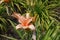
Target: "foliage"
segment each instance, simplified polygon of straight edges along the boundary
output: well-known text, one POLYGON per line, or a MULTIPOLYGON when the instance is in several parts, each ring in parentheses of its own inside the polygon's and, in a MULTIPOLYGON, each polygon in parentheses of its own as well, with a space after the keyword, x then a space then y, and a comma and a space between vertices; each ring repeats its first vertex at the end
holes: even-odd
POLYGON ((27 31, 29 30, 22 30, 24 29, 20 30, 16 30, 15 26, 19 23, 15 20, 17 19, 15 19, 10 15, 14 12, 15 12, 19 13, 23 15, 28 12, 32 15, 30 16, 38 15, 36 17, 36 21, 32 24, 34 24, 36 28, 36 36, 37 38, 35 39, 40 40, 59 40, 60 38, 60 16, 58 15, 60 15, 59 11, 56 11, 59 9, 55 9, 59 7, 60 7, 60 0, 12 0, 8 3, 4 3, 0 4, 0 29, 1 33, 0 34, 1 38, 0 39, 5 40, 3 39, 2 38, 14 40, 32 40, 32 31, 31 30, 27 31), (13 33, 8 33, 10 32, 9 31, 14 33, 12 34, 13 33), (13 36, 13 34, 14 34, 14 35, 13 36), (16 35, 15 36, 15 34, 16 34, 16 35), (17 36, 17 37, 16 38, 16 36, 17 36))

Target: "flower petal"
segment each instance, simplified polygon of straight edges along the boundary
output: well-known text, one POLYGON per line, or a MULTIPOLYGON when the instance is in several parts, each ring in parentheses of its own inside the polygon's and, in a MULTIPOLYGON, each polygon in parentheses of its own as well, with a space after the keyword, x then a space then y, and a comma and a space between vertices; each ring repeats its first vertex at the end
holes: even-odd
POLYGON ((20 24, 19 23, 16 27, 16 29, 27 29, 29 27, 27 26, 23 26, 20 24))
POLYGON ((25 19, 23 16, 20 16, 19 19, 18 23, 19 21, 19 23, 23 23, 25 19))
POLYGON ((21 23, 20 25, 19 23, 16 27, 16 29, 21 29, 22 27, 21 23))
POLYGON ((26 13, 26 18, 30 18, 29 13, 26 13))
POLYGON ((27 25, 32 21, 32 17, 30 17, 29 13, 26 13, 26 21, 27 19, 26 25, 27 25))
POLYGON ((22 16, 21 15, 16 13, 15 11, 11 16, 12 16, 18 19, 22 16))
POLYGON ((26 25, 30 25, 29 24, 32 20, 32 18, 26 20, 26 22, 27 20, 26 25))
POLYGON ((11 15, 14 17, 18 20, 19 23, 22 23, 23 22, 25 18, 22 16, 20 16, 22 15, 15 12, 11 15))
POLYGON ((23 26, 22 28, 24 29, 28 29, 28 26, 23 26))
POLYGON ((33 24, 31 24, 30 26, 29 24, 29 29, 34 30, 35 30, 35 28, 33 24))

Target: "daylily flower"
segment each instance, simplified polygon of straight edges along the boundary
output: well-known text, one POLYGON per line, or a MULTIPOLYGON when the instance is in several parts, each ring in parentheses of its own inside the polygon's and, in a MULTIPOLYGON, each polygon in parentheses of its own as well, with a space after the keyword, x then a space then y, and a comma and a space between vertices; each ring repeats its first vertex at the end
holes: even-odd
POLYGON ((0 0, 0 4, 4 2, 9 3, 10 0, 0 0))
POLYGON ((20 14, 19 14, 15 12, 11 15, 14 17, 18 20, 19 23, 16 27, 16 29, 21 29, 19 28, 28 29, 35 30, 35 26, 30 22, 32 22, 32 18, 34 17, 30 17, 28 12, 27 14, 26 12, 26 16, 25 17, 20 14))
POLYGON ((9 0, 4 0, 4 2, 9 3, 11 1, 9 0))

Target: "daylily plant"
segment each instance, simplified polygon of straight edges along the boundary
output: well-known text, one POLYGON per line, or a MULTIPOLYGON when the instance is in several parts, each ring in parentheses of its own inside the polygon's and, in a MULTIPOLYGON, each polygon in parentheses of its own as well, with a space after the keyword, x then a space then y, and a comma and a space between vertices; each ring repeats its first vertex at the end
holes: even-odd
POLYGON ((19 23, 16 27, 16 29, 22 29, 20 28, 26 29, 35 30, 35 26, 31 23, 33 18, 34 17, 30 17, 28 12, 27 14, 26 12, 26 16, 25 17, 20 14, 19 14, 15 12, 11 15, 17 19, 19 23))

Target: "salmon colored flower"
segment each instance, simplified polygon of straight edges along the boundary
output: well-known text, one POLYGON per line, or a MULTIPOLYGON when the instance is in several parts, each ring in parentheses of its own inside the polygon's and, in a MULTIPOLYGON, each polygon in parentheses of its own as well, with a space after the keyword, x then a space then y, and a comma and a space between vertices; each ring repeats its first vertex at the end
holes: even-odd
POLYGON ((4 2, 9 3, 11 1, 9 0, 4 0, 4 2))
POLYGON ((16 27, 16 29, 21 29, 19 28, 28 29, 35 30, 35 28, 33 24, 30 22, 32 22, 32 18, 34 17, 30 17, 28 12, 24 18, 24 16, 20 16, 22 15, 15 12, 11 15, 17 19, 19 23, 16 27))

